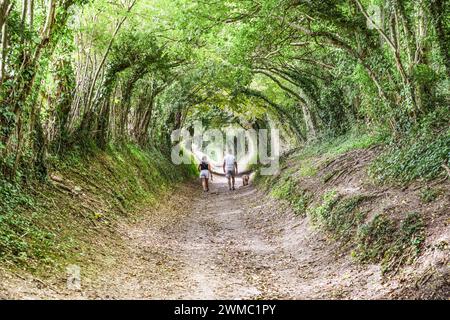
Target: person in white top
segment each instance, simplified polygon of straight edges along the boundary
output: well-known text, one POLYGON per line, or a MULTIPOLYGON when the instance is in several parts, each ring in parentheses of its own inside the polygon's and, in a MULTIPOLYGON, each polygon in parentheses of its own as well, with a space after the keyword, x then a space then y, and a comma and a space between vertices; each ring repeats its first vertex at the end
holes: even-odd
POLYGON ((238 171, 237 163, 235 158, 234 155, 232 155, 230 150, 227 150, 227 153, 224 158, 223 166, 223 170, 228 180, 228 184, 229 190, 235 190, 235 175, 237 175, 238 171))

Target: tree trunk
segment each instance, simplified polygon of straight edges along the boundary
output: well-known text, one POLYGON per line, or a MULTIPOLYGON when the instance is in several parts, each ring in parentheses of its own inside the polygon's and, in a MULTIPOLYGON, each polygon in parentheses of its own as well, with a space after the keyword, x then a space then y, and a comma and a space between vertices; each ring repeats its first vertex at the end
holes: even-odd
POLYGON ((7 19, 12 9, 13 5, 9 0, 0 0, 0 25, 1 35, 0 58, 0 86, 3 82, 5 77, 5 68, 7 52, 8 41, 7 32, 7 19))
POLYGON ((450 31, 448 27, 448 23, 446 24, 444 19, 448 13, 450 5, 449 0, 432 0, 430 5, 430 9, 433 21, 433 26, 435 30, 441 56, 442 56, 448 78, 450 78, 450 31))
POLYGON ((410 78, 406 71, 404 66, 401 60, 400 49, 395 42, 392 41, 380 27, 377 23, 375 23, 367 13, 363 6, 359 0, 354 0, 359 9, 364 16, 368 21, 372 23, 372 24, 379 33, 385 40, 388 45, 391 49, 397 70, 400 75, 402 79, 403 85, 406 91, 407 97, 412 106, 414 111, 417 111, 417 106, 413 86, 410 78))
POLYGON ((30 27, 31 28, 32 28, 34 21, 34 0, 29 0, 28 3, 27 13, 28 23, 30 27))

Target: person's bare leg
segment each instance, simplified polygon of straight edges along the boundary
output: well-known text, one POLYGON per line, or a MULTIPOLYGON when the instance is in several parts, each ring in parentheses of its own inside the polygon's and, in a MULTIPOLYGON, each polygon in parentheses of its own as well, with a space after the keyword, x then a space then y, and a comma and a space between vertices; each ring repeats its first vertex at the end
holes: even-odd
POLYGON ((232 185, 233 191, 235 188, 235 178, 236 177, 232 176, 232 185))
POLYGON ((204 190, 209 191, 209 185, 208 178, 205 178, 205 187, 206 189, 204 190))
POLYGON ((202 178, 202 182, 203 190, 206 191, 206 189, 207 183, 206 178, 202 178))
POLYGON ((227 177, 229 190, 231 190, 231 177, 229 176, 227 177))

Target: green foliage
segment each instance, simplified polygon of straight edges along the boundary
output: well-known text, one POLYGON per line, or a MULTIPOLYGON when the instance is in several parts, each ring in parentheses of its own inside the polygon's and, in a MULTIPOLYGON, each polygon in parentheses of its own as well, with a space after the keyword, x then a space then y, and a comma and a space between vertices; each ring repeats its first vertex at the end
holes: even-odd
POLYGON ((347 133, 336 137, 324 137, 322 140, 313 142, 301 149, 297 156, 299 160, 310 158, 316 156, 323 155, 329 158, 331 158, 355 149, 365 149, 377 144, 383 142, 386 137, 385 133, 381 132, 376 132, 372 133, 366 132, 360 128, 356 127, 347 133))
POLYGON ((339 201, 340 196, 335 190, 331 190, 324 193, 322 199, 322 203, 316 207, 312 207, 308 209, 308 214, 312 219, 316 223, 321 223, 321 221, 326 221, 329 217, 335 204, 339 201))
POLYGON ((287 178, 281 179, 273 186, 270 193, 274 198, 278 199, 287 200, 293 209, 296 214, 300 215, 304 215, 308 206, 311 196, 308 192, 297 187, 296 183, 291 179, 287 178))
POLYGON ((315 164, 314 164, 313 160, 309 159, 307 159, 300 162, 299 167, 298 173, 299 177, 311 177, 316 175, 317 173, 317 169, 315 164))
POLYGON ((437 177, 443 170, 442 165, 448 163, 450 152, 450 130, 446 129, 436 134, 424 133, 413 134, 397 142, 394 142, 382 155, 375 159, 369 169, 370 176, 376 181, 380 183, 405 184, 417 179, 431 180, 437 177))
POLYGON ((0 261, 9 261, 20 266, 25 267, 30 259, 40 259, 44 261, 52 261, 49 252, 58 247, 55 234, 46 228, 42 228, 39 222, 39 212, 35 210, 35 202, 32 197, 18 186, 7 181, 0 180, 0 261), (17 214, 22 210, 26 211, 26 214, 17 214))
POLYGON ((322 204, 314 208, 310 208, 308 212, 312 216, 314 222, 319 225, 332 235, 332 237, 345 243, 349 241, 354 237, 355 231, 365 220, 366 214, 357 208, 357 207, 369 198, 363 195, 359 195, 346 198, 342 198, 333 191, 324 194, 322 204))
POLYGON ((118 217, 124 218, 124 213, 129 215, 144 202, 155 203, 160 195, 177 183, 196 174, 196 169, 192 165, 174 166, 169 159, 156 150, 143 150, 132 144, 120 147, 109 146, 107 152, 96 149, 68 152, 64 158, 51 158, 50 163, 53 171, 64 177, 66 187, 76 190, 78 188, 87 195, 79 198, 61 191, 51 183, 40 183, 35 191, 34 184, 26 187, 0 179, 0 262, 7 262, 37 272, 46 267, 60 267, 65 263, 79 258, 80 247, 84 248, 83 254, 90 250, 90 239, 95 236, 101 225, 106 225, 118 217), (106 208, 98 203, 108 204, 106 208))
MULTIPOLYGON (((449 164, 450 153, 448 51, 445 35, 450 33, 440 6, 442 1, 402 1, 403 9, 387 1, 360 1, 366 9, 371 4, 383 5, 382 25, 392 24, 393 30, 402 30, 405 20, 413 32, 419 24, 428 23, 411 41, 405 32, 398 32, 398 47, 394 55, 375 29, 367 28, 367 20, 353 1, 289 1, 283 0, 241 1, 142 0, 129 7, 130 1, 86 0, 69 0, 55 2, 56 13, 48 35, 43 32, 48 10, 46 1, 34 2, 34 23, 22 22, 20 5, 15 5, 7 18, 6 46, 1 58, 6 73, 0 85, 0 239, 0 254, 11 260, 39 259, 45 251, 57 252, 52 229, 44 220, 34 201, 38 196, 29 194, 22 183, 30 183, 37 177, 46 180, 47 166, 70 176, 79 184, 94 180, 105 192, 93 191, 101 200, 127 210, 174 183, 197 173, 195 166, 173 168, 168 159, 171 131, 201 120, 209 129, 231 124, 249 128, 279 127, 284 146, 302 147, 288 172, 292 177, 273 178, 256 175, 256 180, 272 190, 272 196, 287 200, 298 214, 309 213, 315 221, 337 237, 349 241, 365 214, 357 209, 365 198, 343 198, 334 192, 326 193, 318 207, 309 208, 312 196, 298 186, 296 178, 314 177, 318 170, 314 157, 327 161, 352 150, 388 143, 385 152, 372 163, 368 174, 378 183, 406 184, 416 179, 432 180, 443 173, 442 164, 449 164), (402 10, 402 18, 389 20, 402 10)), ((398 230, 388 218, 380 215, 360 231, 358 253, 362 260, 396 260, 402 244, 395 244, 390 251, 386 249, 393 241, 388 232, 398 230)), ((87 215, 90 224, 107 220, 109 214, 97 211, 87 215)), ((438 196, 433 190, 423 189, 420 196, 426 204, 438 196)), ((404 227, 398 236, 406 243, 412 237, 404 227)), ((333 177, 331 172, 322 177, 324 183, 333 177)), ((412 217, 407 225, 415 225, 412 217)))
POLYGON ((357 233, 357 246, 354 252, 354 256, 363 262, 379 262, 383 257, 385 253, 389 248, 394 239, 396 230, 394 222, 387 217, 386 214, 378 214, 368 223, 360 227, 357 233))
POLYGON ((414 68, 413 72, 413 76, 414 76, 416 81, 421 84, 426 84, 431 85, 438 80, 438 76, 436 72, 429 66, 425 64, 417 64, 414 68))
POLYGON ((401 223, 399 227, 384 214, 378 214, 368 223, 363 225, 358 231, 356 240, 357 246, 353 254, 360 262, 381 262, 383 272, 395 271, 397 268, 406 263, 411 263, 418 254, 424 240, 424 224, 421 216, 417 213, 409 213, 401 223))
POLYGON ((253 171, 254 173, 253 182, 254 184, 259 186, 262 190, 267 191, 272 190, 272 186, 278 181, 272 176, 265 176, 261 175, 261 173, 260 166, 258 165, 252 164, 249 169, 253 171))
POLYGON ((305 191, 299 190, 296 184, 288 177, 277 181, 271 191, 271 196, 288 201, 297 214, 307 214, 311 219, 312 223, 318 226, 325 231, 334 239, 353 247, 352 256, 362 263, 381 263, 383 273, 395 271, 401 266, 412 262, 420 252, 424 238, 424 225, 422 217, 417 213, 408 213, 398 226, 386 213, 375 215, 371 220, 367 220, 367 213, 360 208, 366 201, 370 200, 371 196, 359 195, 344 198, 333 189, 323 194, 321 203, 315 206, 310 205, 312 197, 305 191))
POLYGON ((434 188, 426 187, 420 190, 420 198, 423 203, 430 203, 434 201, 438 196, 440 191, 434 188))
MULTIPOLYGON (((416 257, 419 253, 422 245, 425 240, 425 225, 421 214, 416 212, 410 212, 402 222, 401 220, 400 228, 397 232, 397 236, 393 245, 386 253, 384 260, 385 264, 394 260, 399 266, 403 263, 411 263, 412 259, 416 257), (401 260, 396 261, 397 258, 401 260)), ((387 265, 387 268, 391 268, 393 265, 387 265)))

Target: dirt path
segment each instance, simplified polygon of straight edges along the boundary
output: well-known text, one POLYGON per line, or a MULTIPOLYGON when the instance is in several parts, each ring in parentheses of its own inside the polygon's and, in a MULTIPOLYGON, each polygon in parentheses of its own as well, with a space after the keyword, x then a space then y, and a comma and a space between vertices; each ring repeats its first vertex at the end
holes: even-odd
POLYGON ((94 279, 83 277, 81 292, 65 291, 56 293, 48 289, 16 295, 16 297, 34 298, 143 299, 153 298, 166 299, 217 299, 274 298, 297 299, 324 298, 385 298, 396 288, 397 283, 383 284, 378 266, 359 266, 353 263, 348 253, 339 253, 338 245, 324 239, 321 233, 311 229, 307 220, 295 216, 278 203, 256 190, 253 186, 241 187, 234 191, 228 191, 225 181, 219 178, 212 186, 209 194, 202 193, 198 185, 188 184, 182 187, 173 195, 169 205, 165 205, 155 212, 145 213, 145 218, 140 223, 121 226, 126 245, 118 257, 112 257, 108 267, 101 271, 101 276, 94 279))
POLYGON ((179 190, 179 194, 173 196, 174 207, 164 208, 165 212, 151 215, 139 224, 125 228, 129 255, 111 263, 111 268, 103 273, 101 278, 84 284, 83 290, 74 296, 81 298, 111 298, 210 299, 281 298, 292 299, 327 298, 384 298, 397 286, 392 283, 388 286, 382 284, 381 274, 378 266, 361 267, 353 263, 347 253, 340 254, 337 246, 330 243, 318 232, 311 230, 307 221, 294 216, 251 186, 239 188, 235 191, 228 191, 224 180, 217 179, 209 194, 202 193, 197 185, 189 185, 179 190))

